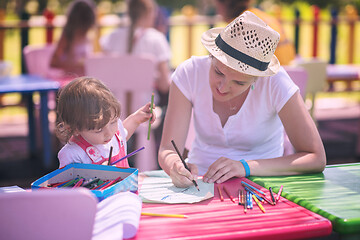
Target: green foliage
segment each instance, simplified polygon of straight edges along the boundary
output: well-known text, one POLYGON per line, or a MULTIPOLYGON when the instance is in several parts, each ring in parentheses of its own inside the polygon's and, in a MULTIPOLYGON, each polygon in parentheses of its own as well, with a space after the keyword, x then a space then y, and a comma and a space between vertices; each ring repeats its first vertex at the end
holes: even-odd
POLYGON ((162 0, 156 0, 157 3, 162 6, 166 7, 170 9, 180 9, 184 6, 187 5, 191 5, 195 6, 197 5, 196 0, 162 0))

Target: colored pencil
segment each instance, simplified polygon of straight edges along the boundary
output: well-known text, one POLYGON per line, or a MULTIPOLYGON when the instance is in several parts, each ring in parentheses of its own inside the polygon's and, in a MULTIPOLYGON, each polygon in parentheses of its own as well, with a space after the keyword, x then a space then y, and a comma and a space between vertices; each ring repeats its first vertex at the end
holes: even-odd
POLYGON ((283 189, 283 185, 281 185, 276 198, 276 202, 278 202, 281 195, 283 189))
POLYGON ((99 178, 95 178, 95 179, 90 181, 82 186, 85 187, 89 187, 90 189, 91 185, 92 185, 99 181, 100 179, 99 178))
POLYGON ((274 205, 276 204, 276 203, 273 192, 271 187, 269 187, 269 191, 270 193, 271 199, 274 205))
POLYGON ((188 218, 188 216, 187 215, 175 214, 161 214, 155 213, 141 212, 141 215, 146 216, 164 217, 179 218, 188 218))
POLYGON ((94 190, 98 190, 102 187, 106 185, 109 181, 109 180, 102 182, 100 185, 96 186, 93 188, 91 189, 94 190))
POLYGON ((103 186, 99 189, 97 190, 103 190, 107 188, 108 187, 109 187, 115 183, 121 180, 121 179, 120 175, 119 177, 111 181, 105 185, 103 186))
POLYGON ((247 186, 252 189, 263 195, 266 195, 264 192, 249 184, 243 181, 241 181, 241 184, 247 186))
MULTIPOLYGON (((152 116, 149 120, 148 131, 147 140, 150 140, 151 124, 152 116)), ((150 113, 153 113, 153 109, 154 97, 154 93, 152 93, 151 100, 150 113)))
POLYGON ((250 209, 251 208, 250 205, 252 200, 251 199, 250 194, 251 194, 248 190, 246 193, 246 198, 247 208, 250 209))
POLYGON ((52 184, 48 184, 48 187, 50 187, 54 188, 66 183, 66 182, 71 181, 71 179, 66 181, 54 183, 52 184))
POLYGON ((146 147, 142 147, 138 149, 123 157, 118 160, 117 160, 110 164, 113 165, 127 158, 132 156, 145 148, 146 147))
POLYGON ((82 178, 77 182, 76 183, 72 188, 80 187, 83 183, 84 182, 84 178, 82 178))
POLYGON ((255 195, 252 195, 253 198, 260 209, 263 213, 265 213, 265 209, 264 208, 255 195))
POLYGON ((224 196, 223 198, 222 192, 218 184, 217 187, 219 192, 220 200, 223 201, 224 201, 224 196))
POLYGON ((250 192, 248 192, 249 194, 248 198, 249 196, 249 205, 250 209, 253 209, 253 203, 252 198, 253 194, 250 192))
POLYGON ((262 199, 264 198, 260 196, 253 191, 247 187, 246 186, 244 187, 245 189, 246 190, 250 192, 258 198, 258 200, 263 201, 265 201, 262 199))
MULTIPOLYGON (((185 168, 190 172, 191 172, 183 158, 178 149, 174 141, 175 140, 171 140, 171 142, 175 149, 185 168)), ((192 180, 192 181, 197 189, 199 192, 200 190, 196 181, 194 180, 192 180)))
POLYGON ((80 178, 76 178, 74 179, 73 179, 70 181, 64 184, 65 185, 61 185, 58 187, 64 188, 62 187, 67 187, 71 186, 71 185, 76 183, 79 179, 80 178))
POLYGON ((113 148, 113 146, 111 146, 110 149, 108 161, 108 165, 111 165, 111 160, 113 148))
POLYGON ((242 205, 243 204, 242 201, 242 197, 243 193, 241 189, 239 189, 238 198, 238 205, 242 205))
POLYGON ((247 211, 247 196, 246 198, 247 194, 247 192, 245 189, 245 195, 244 193, 243 198, 244 202, 243 200, 244 206, 244 213, 248 212, 247 211))
POLYGON ((230 193, 224 185, 223 188, 226 193, 229 197, 232 202, 235 203, 235 201, 231 194, 230 193))
POLYGON ((271 205, 276 205, 266 197, 264 195, 263 199, 268 203, 271 205))

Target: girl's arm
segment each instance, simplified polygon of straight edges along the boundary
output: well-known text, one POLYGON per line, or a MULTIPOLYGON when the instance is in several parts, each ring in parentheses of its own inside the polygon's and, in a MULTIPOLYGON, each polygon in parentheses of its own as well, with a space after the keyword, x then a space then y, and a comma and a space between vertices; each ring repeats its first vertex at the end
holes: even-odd
MULTIPOLYGON (((299 92, 296 92, 283 107, 279 113, 279 116, 290 140, 295 149, 295 154, 269 159, 258 159, 250 160, 246 159, 249 166, 251 175, 260 176, 292 175, 299 174, 319 172, 323 171, 326 165, 326 157, 324 148, 316 126, 306 108, 303 100, 299 92)), ((204 176, 204 181, 221 183, 233 177, 244 177, 245 171, 241 162, 225 158, 220 158, 212 164, 204 176)))
POLYGON ((171 142, 172 139, 181 153, 183 152, 188 131, 192 110, 191 102, 187 99, 173 82, 172 82, 170 86, 169 101, 167 111, 165 118, 163 132, 158 155, 159 163, 162 169, 171 177, 174 184, 179 187, 192 186, 192 181, 197 174, 197 169, 195 165, 189 164, 189 168, 191 169, 191 173, 185 169, 182 163, 171 142))

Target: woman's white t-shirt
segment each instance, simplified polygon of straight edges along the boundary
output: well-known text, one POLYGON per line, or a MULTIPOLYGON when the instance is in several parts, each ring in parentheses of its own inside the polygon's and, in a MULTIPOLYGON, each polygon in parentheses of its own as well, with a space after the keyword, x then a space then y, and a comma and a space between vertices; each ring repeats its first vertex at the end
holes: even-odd
POLYGON ((284 129, 278 114, 281 109, 290 98, 298 89, 291 79, 282 67, 276 75, 268 77, 259 77, 254 85, 254 89, 250 89, 247 98, 239 111, 234 115, 230 116, 223 128, 219 117, 213 110, 213 102, 212 93, 209 84, 209 71, 211 63, 211 59, 208 55, 202 57, 192 57, 181 64, 172 75, 172 80, 188 100, 192 103, 194 120, 195 138, 189 153, 189 162, 197 165, 199 170, 199 174, 202 175, 206 172, 209 166, 220 157, 226 157, 235 160, 245 159, 244 160, 271 158, 282 156, 284 151, 283 144, 283 139, 284 129))
MULTIPOLYGON (((59 163, 60 163, 59 168, 61 168, 71 163, 79 163, 92 164, 92 161, 84 150, 77 144, 70 141, 59 151, 58 155, 59 163)), ((116 155, 120 152, 118 141, 116 136, 114 135, 109 143, 105 144, 94 145, 99 151, 102 157, 106 158, 109 156, 110 148, 113 145, 113 149, 112 153, 114 157, 116 155)), ((127 131, 124 127, 121 120, 119 118, 118 124, 119 138, 123 140, 125 152, 127 155, 127 146, 126 141, 127 131)))

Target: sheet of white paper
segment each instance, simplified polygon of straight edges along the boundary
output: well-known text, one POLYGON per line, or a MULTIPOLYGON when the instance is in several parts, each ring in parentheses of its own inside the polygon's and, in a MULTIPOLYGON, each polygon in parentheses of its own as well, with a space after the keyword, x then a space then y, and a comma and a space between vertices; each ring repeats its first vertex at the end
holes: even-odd
POLYGON ((15 185, 13 186, 0 187, 0 193, 8 193, 19 192, 26 191, 26 190, 18 186, 15 185))
POLYGON ((94 227, 92 240, 100 240, 104 239, 111 240, 117 240, 125 238, 125 239, 134 237, 136 234, 138 229, 140 218, 141 213, 142 203, 140 199, 136 194, 129 192, 122 192, 109 197, 98 203, 97 210, 94 227))
POLYGON ((148 177, 162 177, 169 178, 169 176, 164 172, 166 171, 160 170, 153 170, 151 171, 145 171, 140 174, 142 174, 148 177))
POLYGON ((140 188, 139 195, 143 202, 152 203, 167 203, 171 204, 188 203, 193 203, 202 201, 214 197, 214 184, 204 183, 201 179, 197 179, 197 183, 199 187, 200 191, 197 190, 195 186, 193 186, 186 188, 176 188, 172 182, 170 177, 145 177, 140 188))

